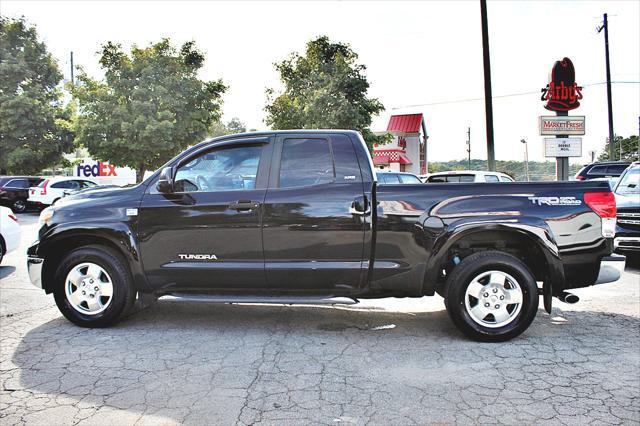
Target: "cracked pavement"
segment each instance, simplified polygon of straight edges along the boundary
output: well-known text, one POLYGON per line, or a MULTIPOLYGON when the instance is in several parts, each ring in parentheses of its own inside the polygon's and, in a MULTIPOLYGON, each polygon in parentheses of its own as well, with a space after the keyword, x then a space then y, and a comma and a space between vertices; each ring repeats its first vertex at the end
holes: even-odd
POLYGON ((257 305, 207 305, 191 303, 160 303, 133 315, 110 329, 82 329, 63 319, 51 297, 31 286, 26 273, 24 250, 35 239, 37 215, 20 215, 23 232, 22 249, 8 255, 0 268, 0 424, 95 425, 118 424, 155 425, 188 424, 426 424, 433 423, 492 424, 639 424, 640 416, 640 269, 629 267, 620 283, 578 290, 581 301, 574 306, 555 301, 553 316, 540 311, 532 326, 522 336, 506 343, 488 344, 469 341, 451 324, 440 298, 371 300, 352 307, 265 306, 257 305))

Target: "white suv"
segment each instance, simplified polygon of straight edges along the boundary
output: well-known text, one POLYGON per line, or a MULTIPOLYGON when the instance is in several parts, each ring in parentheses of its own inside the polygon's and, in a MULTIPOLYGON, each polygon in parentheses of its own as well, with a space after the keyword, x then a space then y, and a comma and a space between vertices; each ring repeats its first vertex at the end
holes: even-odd
POLYGON ((0 264, 5 254, 19 247, 21 236, 21 230, 17 218, 9 208, 0 206, 0 264))
POLYGON ((462 183, 485 182, 514 182, 513 178, 506 174, 498 172, 479 171, 462 170, 458 171, 439 172, 431 174, 425 179, 425 183, 462 183))
POLYGON ((75 177, 56 177, 52 178, 46 179, 36 187, 30 187, 28 202, 36 205, 45 206, 51 205, 64 196, 65 191, 84 189, 93 187, 97 185, 96 182, 86 179, 82 179, 75 177))

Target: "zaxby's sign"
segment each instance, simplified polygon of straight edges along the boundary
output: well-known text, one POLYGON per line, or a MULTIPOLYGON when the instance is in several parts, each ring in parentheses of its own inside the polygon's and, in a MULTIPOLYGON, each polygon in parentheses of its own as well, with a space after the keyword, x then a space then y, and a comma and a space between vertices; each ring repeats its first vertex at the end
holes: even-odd
POLYGON ((95 163, 81 163, 76 166, 76 175, 79 177, 117 177, 117 173, 115 165, 107 164, 109 163, 98 161, 93 162, 95 163))
POLYGON ((541 100, 546 102, 545 109, 552 111, 561 112, 575 109, 580 106, 579 100, 583 99, 582 92, 582 87, 578 86, 575 80, 575 70, 572 61, 566 57, 560 61, 556 61, 552 69, 550 80, 546 87, 542 89, 542 93, 541 100))

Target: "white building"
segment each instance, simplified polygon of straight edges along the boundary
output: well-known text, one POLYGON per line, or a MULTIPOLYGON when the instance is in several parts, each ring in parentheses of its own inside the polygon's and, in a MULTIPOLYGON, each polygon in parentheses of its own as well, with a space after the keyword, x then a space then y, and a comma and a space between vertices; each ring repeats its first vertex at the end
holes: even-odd
POLYGON ((428 137, 426 134, 426 125, 422 114, 407 114, 403 115, 391 115, 386 132, 394 136, 393 140, 388 144, 374 146, 373 160, 376 167, 385 170, 408 172, 418 175, 425 174, 427 169, 426 146, 426 141, 428 137))

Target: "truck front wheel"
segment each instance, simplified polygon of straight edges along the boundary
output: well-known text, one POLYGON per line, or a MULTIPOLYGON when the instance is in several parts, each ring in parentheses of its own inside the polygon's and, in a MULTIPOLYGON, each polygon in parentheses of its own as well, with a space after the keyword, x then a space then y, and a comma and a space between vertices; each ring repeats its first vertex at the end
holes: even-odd
POLYGON ((74 250, 63 259, 58 268, 55 277, 54 298, 59 309, 66 318, 77 325, 85 327, 107 327, 116 323, 132 306, 135 300, 135 293, 131 276, 124 261, 115 253, 105 247, 97 246, 89 246, 74 250))
POLYGON ((537 284, 533 275, 526 265, 517 258, 509 254, 497 251, 488 251, 470 255, 454 268, 447 281, 446 297, 445 301, 448 313, 456 326, 464 333, 473 339, 488 342, 506 341, 517 336, 526 330, 533 320, 537 312, 539 300, 537 284))

